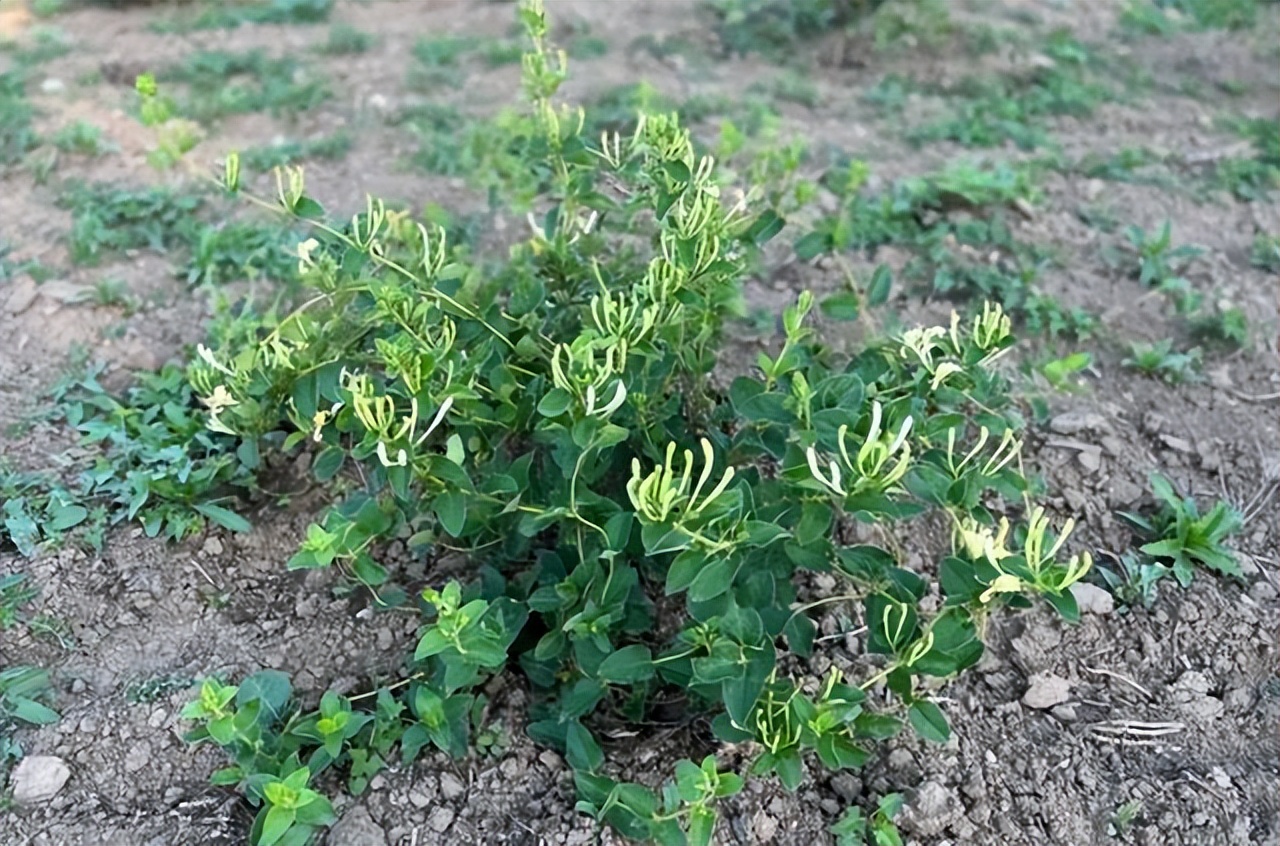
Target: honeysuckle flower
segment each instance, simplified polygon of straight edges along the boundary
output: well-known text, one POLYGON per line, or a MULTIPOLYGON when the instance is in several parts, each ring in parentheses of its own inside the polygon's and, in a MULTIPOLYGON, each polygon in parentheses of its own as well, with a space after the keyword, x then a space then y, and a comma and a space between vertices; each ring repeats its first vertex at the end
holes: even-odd
POLYGON ((297 268, 300 275, 316 265, 311 255, 320 245, 316 239, 312 238, 308 238, 297 245, 298 264, 297 268))
POLYGON ((704 498, 700 499, 702 490, 710 478, 714 463, 714 452, 709 439, 702 438, 699 445, 703 454, 703 467, 696 485, 689 491, 693 465, 693 451, 688 449, 683 450, 684 470, 677 481, 675 474, 674 461, 676 445, 673 441, 667 445, 664 463, 655 465, 649 474, 644 474, 639 458, 632 461, 632 476, 627 485, 628 495, 637 512, 647 521, 653 523, 663 522, 676 513, 694 515, 702 512, 723 493, 735 476, 735 467, 727 467, 719 482, 704 498))
POLYGON ((312 419, 313 428, 312 439, 315 442, 319 442, 322 438, 322 429, 338 412, 345 404, 340 402, 335 404, 329 410, 320 410, 316 412, 312 419))
POLYGON ((1014 575, 1005 573, 998 576, 979 597, 980 601, 985 604, 990 602, 1000 593, 1012 593, 1022 591, 1023 583, 1021 579, 1014 575))
POLYGON ((811 446, 805 451, 811 473, 815 479, 836 494, 845 497, 847 493, 842 486, 842 476, 840 468, 837 462, 829 459, 828 466, 828 471, 825 475, 819 466, 819 460, 815 448, 811 446))
POLYGON ((615 382, 615 392, 613 398, 602 407, 596 408, 596 394, 594 385, 589 385, 586 392, 585 405, 585 413, 590 416, 595 416, 606 419, 623 404, 627 396, 627 391, 621 380, 615 382))
MULTIPOLYGON (((1020 452, 1023 442, 1016 438, 1012 429, 1008 428, 1003 431, 1000 443, 990 457, 982 464, 981 473, 985 476, 994 476, 1015 458, 1020 452)), ((962 459, 957 462, 955 458, 955 446, 958 430, 954 428, 948 431, 948 442, 946 454, 947 465, 954 478, 959 478, 966 466, 982 451, 990 437, 990 430, 985 426, 980 428, 977 442, 962 459)))
POLYGON ((394 466, 406 466, 408 461, 407 451, 404 448, 398 449, 394 460, 389 458, 387 448, 385 442, 379 441, 376 448, 376 452, 379 459, 383 466, 389 467, 394 466))
POLYGON ((918 327, 904 332, 901 339, 902 348, 901 353, 904 359, 914 355, 927 370, 933 371, 933 352, 940 347, 939 339, 946 335, 946 329, 936 327, 918 327))
POLYGON ((214 388, 213 394, 208 397, 202 398, 201 402, 210 410, 212 414, 216 415, 225 409, 240 404, 230 393, 224 385, 220 384, 214 388))
POLYGON ((206 363, 223 374, 230 376, 235 376, 234 372, 218 361, 211 350, 202 344, 197 344, 197 355, 206 363))
POLYGON ((933 373, 933 378, 931 381, 931 390, 937 390, 945 381, 951 375, 964 372, 964 368, 956 362, 946 361, 938 365, 933 373))
POLYGON ((966 517, 957 524, 952 544, 962 550, 971 560, 978 561, 985 559, 993 565, 998 566, 1000 561, 1012 554, 1004 545, 1010 530, 1008 518, 1001 518, 997 528, 994 532, 991 527, 980 523, 970 517, 966 517))

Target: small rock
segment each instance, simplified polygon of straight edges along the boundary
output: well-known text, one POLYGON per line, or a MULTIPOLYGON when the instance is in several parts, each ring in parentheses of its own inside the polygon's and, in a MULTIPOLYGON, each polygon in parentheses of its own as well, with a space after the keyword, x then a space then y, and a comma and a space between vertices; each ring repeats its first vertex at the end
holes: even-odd
POLYGON ((1074 705, 1068 703, 1064 703, 1053 707, 1050 713, 1061 722, 1068 723, 1076 721, 1078 717, 1076 709, 1074 705))
POLYGON ((386 832, 375 822, 363 806, 357 806, 344 813, 341 818, 330 831, 327 842, 332 846, 387 846, 386 832))
POLYGON ((846 802, 853 802, 860 798, 863 785, 859 779, 848 773, 838 773, 831 778, 830 786, 837 795, 846 802))
POLYGON ((1192 453, 1194 449, 1190 442, 1182 438, 1169 435, 1164 435, 1160 437, 1166 447, 1177 452, 1188 454, 1192 453))
POLYGON ((31 278, 23 278, 14 284, 5 301, 4 310, 10 315, 18 315, 25 311, 35 300, 38 294, 36 283, 31 278))
POLYGON ((558 754, 551 750, 544 750, 539 756, 539 761, 545 766, 554 771, 558 771, 563 768, 563 764, 562 760, 558 754))
POLYGON ((1077 455, 1078 462, 1089 472, 1095 472, 1099 470, 1101 466, 1101 451, 1097 448, 1080 450, 1077 455))
POLYGON ((932 837, 940 834, 964 815, 964 809, 958 798, 950 789, 935 781, 927 781, 920 786, 897 819, 898 827, 922 837, 932 837))
POLYGON ((1114 597, 1106 590, 1095 585, 1083 582, 1077 582, 1070 586, 1070 590, 1075 599, 1081 614, 1089 614, 1108 615, 1114 611, 1114 597))
POLYGON ((1071 683, 1067 680, 1051 673, 1039 673, 1032 677, 1028 688, 1021 701, 1027 707, 1041 710, 1051 708, 1068 700, 1070 695, 1071 683))
POLYGON ((22 759, 11 773, 10 780, 13 799, 20 804, 44 803, 52 798, 64 787, 72 772, 62 759, 54 756, 30 756, 22 759))
POLYGON ((408 794, 408 801, 415 807, 421 809, 426 807, 431 804, 432 799, 428 792, 419 785, 410 790, 408 794))
POLYGON ((1140 500, 1144 494, 1143 488, 1123 477, 1117 476, 1112 478, 1108 501, 1112 507, 1128 506, 1140 500))
POLYGON ((129 773, 136 773, 147 767, 152 759, 152 751, 147 743, 141 742, 133 745, 125 755, 124 764, 125 771, 129 773))
POLYGON ((432 811, 427 820, 428 827, 438 834, 443 834, 451 825, 454 819, 455 815, 454 811, 448 807, 440 806, 432 811))
POLYGON ((215 536, 210 535, 205 540, 202 546, 202 551, 205 555, 212 556, 220 555, 224 550, 223 543, 215 536))
POLYGON ((453 773, 446 772, 440 775, 440 793, 447 800, 452 800, 457 798, 465 792, 466 788, 465 784, 457 777, 453 773))
POLYGON ((1057 416, 1050 420, 1049 425, 1050 430, 1059 434, 1070 435, 1088 431, 1103 431, 1110 428, 1106 418, 1098 414, 1090 412, 1067 412, 1057 416))
POLYGON ((51 94, 62 93, 66 88, 66 84, 60 79, 52 77, 43 80, 40 86, 42 93, 51 94))
POLYGON ((778 821, 771 815, 761 811, 756 814, 753 821, 754 838, 752 842, 759 843, 767 843, 773 840, 778 830, 778 821))

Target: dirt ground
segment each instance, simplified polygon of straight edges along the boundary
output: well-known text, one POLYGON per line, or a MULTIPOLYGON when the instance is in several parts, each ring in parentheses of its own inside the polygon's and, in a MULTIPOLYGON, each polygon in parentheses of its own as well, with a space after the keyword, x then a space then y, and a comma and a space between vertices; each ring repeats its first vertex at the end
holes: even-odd
MULTIPOLYGON (((1163 587, 1153 607, 1120 609, 1101 597, 1077 625, 1062 624, 1048 608, 1004 617, 989 630, 987 657, 941 694, 954 736, 943 748, 906 735, 883 746, 865 770, 833 776, 814 768, 797 794, 758 778, 727 804, 718 837, 725 844, 834 843, 826 829, 843 808, 901 790, 908 802, 899 823, 910 844, 1280 844, 1280 677, 1277 673, 1280 423, 1277 314, 1280 279, 1249 261, 1256 233, 1280 234, 1280 207, 1273 201, 1208 200, 1162 186, 1049 174, 1041 201, 1014 234, 1055 250, 1043 287, 1067 304, 1086 306, 1103 315, 1081 390, 1047 394, 1050 412, 1026 450, 1030 465, 1044 475, 1053 508, 1082 517, 1078 536, 1103 562, 1134 544, 1115 512, 1139 507, 1154 469, 1201 497, 1263 505, 1235 541, 1245 579, 1198 578, 1189 590, 1163 587), (1239 352, 1209 356, 1203 381, 1171 386, 1121 367, 1123 340, 1158 340, 1177 332, 1165 306, 1107 258, 1124 238, 1087 225, 1080 209, 1100 207, 1151 232, 1168 218, 1176 235, 1207 249, 1190 273, 1196 287, 1225 292, 1250 317, 1251 342, 1239 352), (1048 708, 1030 707, 1023 696, 1050 676, 1066 681, 1066 698, 1048 708), (1132 801, 1142 808, 1122 831, 1113 818, 1132 801)), ((194 680, 215 673, 234 679, 267 666, 285 670, 305 695, 394 672, 415 638, 413 617, 368 614, 357 597, 335 595, 333 574, 283 570, 317 504, 301 496, 286 510, 263 510, 246 536, 216 531, 175 547, 124 529, 99 554, 68 548, 27 560, 0 549, 0 575, 22 571, 42 590, 34 609, 66 622, 61 644, 18 628, 0 633, 0 667, 28 663, 52 670, 61 722, 19 735, 28 755, 57 755, 73 770, 67 786, 48 804, 0 811, 0 844, 58 846, 244 843, 251 814, 234 793, 207 784, 221 753, 186 746, 179 714, 194 680)), ((82 118, 101 127, 119 151, 97 159, 68 158, 43 185, 24 167, 0 173, 0 233, 15 260, 37 259, 60 274, 43 285, 21 275, 0 284, 0 450, 19 466, 38 467, 67 436, 36 417, 40 395, 80 344, 119 373, 158 366, 200 339, 209 304, 175 280, 164 257, 142 252, 87 270, 70 263, 65 242, 70 215, 56 205, 58 180, 76 176, 143 186, 164 181, 144 160, 150 136, 126 114, 134 75, 197 49, 262 47, 274 54, 303 54, 327 36, 328 27, 259 25, 174 35, 152 31, 155 9, 84 7, 37 23, 58 27, 73 50, 44 64, 30 94, 44 130, 82 118), (67 296, 107 275, 152 304, 132 315, 67 296)), ((1203 32, 1121 42, 1113 33, 1119 5, 1108 0, 955 2, 956 19, 1005 26, 1067 26, 1146 72, 1149 87, 1084 117, 1054 118, 1052 131, 1068 159, 1143 145, 1192 158, 1236 143, 1214 120, 1225 114, 1280 118, 1280 7, 1273 4, 1254 33, 1203 32), (1242 93, 1213 94, 1229 82, 1242 93)), ((257 114, 228 118, 196 152, 210 161, 229 148, 350 130, 356 142, 346 157, 308 165, 312 191, 332 209, 362 205, 365 191, 421 205, 478 206, 460 180, 424 174, 404 164, 415 143, 388 115, 427 96, 404 85, 415 38, 450 33, 505 37, 513 21, 509 3, 425 0, 339 0, 333 18, 377 36, 369 53, 316 58, 337 93, 291 121, 257 114)), ((571 774, 563 761, 522 734, 526 691, 512 675, 492 695, 506 745, 456 762, 439 755, 377 777, 364 797, 339 797, 340 822, 327 836, 333 846, 617 843, 575 812, 571 774)), ((907 146, 894 122, 931 104, 910 98, 900 114, 884 114, 861 95, 894 73, 945 82, 975 69, 1035 61, 1024 55, 970 56, 958 50, 883 51, 827 40, 814 45, 812 105, 782 102, 780 131, 865 158, 881 183, 937 167, 965 152, 950 143, 907 146)), ((738 95, 778 72, 761 58, 718 57, 714 36, 692 1, 548 0, 554 18, 586 27, 610 46, 603 56, 575 61, 566 97, 586 100, 619 84, 644 79, 665 93, 738 95), (687 54, 638 49, 640 37, 695 45, 687 54)), ((632 778, 658 780, 676 757, 701 757, 705 735, 682 731, 607 750, 632 778)), ((510 103, 519 67, 475 68, 462 88, 438 96, 481 113, 510 103)), ((797 266, 753 286, 754 305, 771 309, 801 288, 831 285, 822 262, 797 266)), ((812 661, 819 672, 861 651, 837 609, 820 621, 825 646, 812 661)), ((902 296, 902 321, 933 319, 951 307, 902 296)), ((518 223, 497 212, 488 221, 496 232, 518 223)))

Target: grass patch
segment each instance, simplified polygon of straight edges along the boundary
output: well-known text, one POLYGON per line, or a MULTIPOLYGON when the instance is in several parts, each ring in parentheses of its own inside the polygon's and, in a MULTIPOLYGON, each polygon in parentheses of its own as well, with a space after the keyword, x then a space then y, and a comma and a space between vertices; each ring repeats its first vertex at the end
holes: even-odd
POLYGON ((27 153, 38 145, 39 139, 32 125, 34 110, 26 96, 25 82, 22 76, 12 71, 0 74, 0 165, 11 165, 20 162, 27 153))
POLYGON ((348 153, 354 144, 352 136, 345 132, 339 132, 332 135, 303 141, 294 140, 248 148, 240 153, 241 165, 249 170, 266 171, 279 166, 294 164, 300 161, 318 159, 340 159, 348 153))
POLYGON ((175 33, 214 29, 232 29, 249 24, 272 24, 293 25, 322 23, 328 20, 333 8, 334 0, 260 0, 250 3, 221 1, 204 5, 196 14, 186 13, 152 24, 152 30, 175 33))
POLYGON ((204 203, 198 195, 157 188, 131 189, 104 183, 84 184, 71 184, 59 203, 72 211, 72 226, 69 238, 72 261, 81 264, 94 264, 113 254, 132 249, 148 249, 160 252, 190 242, 198 225, 195 215, 204 203))
POLYGON ((338 23, 331 27, 327 39, 319 48, 320 52, 327 55, 354 55, 366 52, 373 46, 376 41, 375 37, 371 34, 344 23, 338 23))
POLYGON ((1113 98, 1113 92, 1096 76, 1101 63, 1098 56, 1068 34, 1060 32, 1053 35, 1044 46, 1044 52, 1051 62, 1020 74, 986 78, 970 77, 963 80, 954 89, 936 92, 960 100, 948 116, 910 132, 907 137, 916 142, 951 141, 969 147, 995 147, 1009 143, 1027 151, 1050 145, 1049 120, 1060 116, 1088 117, 1102 103, 1113 98))
POLYGON ((179 98, 179 110, 182 115, 204 123, 212 122, 233 114, 266 111, 275 116, 287 116, 313 108, 328 99, 331 93, 328 85, 305 64, 291 57, 270 58, 260 49, 245 52, 199 51, 159 75, 162 80, 185 87, 185 96, 179 98))
POLYGON ((104 139, 101 128, 82 120, 78 120, 58 130, 51 139, 54 146, 62 152, 93 156, 101 155, 113 149, 113 145, 104 139))

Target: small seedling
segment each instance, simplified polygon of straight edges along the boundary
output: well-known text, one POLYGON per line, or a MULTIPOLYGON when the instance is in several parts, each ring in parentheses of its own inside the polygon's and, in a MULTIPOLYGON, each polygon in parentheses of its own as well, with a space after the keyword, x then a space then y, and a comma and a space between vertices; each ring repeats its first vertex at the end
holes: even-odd
POLYGON ((854 806, 848 807, 838 820, 830 826, 830 832, 835 836, 837 846, 902 846, 903 840, 893 820, 905 803, 901 794, 891 793, 882 798, 870 818, 864 816, 861 808, 854 806))
POLYGON ((82 120, 77 121, 64 127, 56 132, 52 138, 54 146, 64 152, 92 156, 97 156, 115 149, 113 145, 104 140, 101 128, 82 120))
POLYGON ((1111 821, 1111 828, 1115 837, 1125 837, 1144 810, 1144 803, 1139 799, 1133 799, 1119 806, 1113 815, 1111 821))
POLYGON ((1130 355, 1122 361, 1124 365, 1148 376, 1159 378, 1171 384, 1179 384, 1196 379, 1199 371, 1201 354, 1198 348, 1183 352, 1174 350, 1172 339, 1164 339, 1154 343, 1135 342, 1130 345, 1130 355))
POLYGON ((1140 604, 1146 608, 1151 608, 1157 598, 1159 583, 1172 572, 1170 568, 1143 555, 1127 550, 1111 564, 1100 563, 1095 569, 1101 581, 1122 605, 1128 606, 1140 604))
POLYGON ((351 55, 365 53, 374 45, 376 38, 371 34, 344 23, 339 23, 332 26, 327 39, 318 49, 326 55, 351 55))
POLYGON ((1240 567, 1232 551, 1224 545, 1224 541, 1242 528, 1241 515, 1232 507, 1219 499, 1203 516, 1194 498, 1177 494, 1169 480, 1154 472, 1149 479, 1158 502, 1158 510, 1149 517, 1126 513, 1121 514, 1151 540, 1139 548, 1142 552, 1159 561, 1168 562, 1174 576, 1183 587, 1191 584, 1197 564, 1225 575, 1241 576, 1240 567))
POLYGON ((39 595, 39 589, 28 583, 28 576, 23 573, 13 573, 0 578, 0 632, 11 628, 24 620, 21 608, 39 595))
POLYGON ((1194 260, 1204 253, 1204 248, 1192 245, 1173 246, 1171 224, 1166 219, 1158 234, 1150 234, 1137 225, 1132 225, 1126 229, 1126 237, 1137 253, 1138 261, 1135 275, 1143 285, 1176 292, 1186 283, 1179 276, 1194 260))

